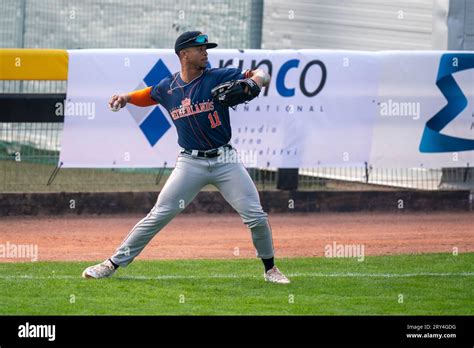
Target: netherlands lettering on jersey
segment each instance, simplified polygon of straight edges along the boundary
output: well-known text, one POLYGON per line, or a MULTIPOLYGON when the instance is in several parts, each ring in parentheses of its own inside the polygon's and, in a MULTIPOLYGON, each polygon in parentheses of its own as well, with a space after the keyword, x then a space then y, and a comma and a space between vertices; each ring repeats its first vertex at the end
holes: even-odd
POLYGON ((182 147, 188 149, 207 150, 227 144, 230 140, 232 135, 230 123, 229 108, 213 101, 211 94, 212 88, 224 82, 245 78, 243 73, 240 69, 232 68, 213 68, 204 70, 202 74, 186 84, 181 78, 180 74, 176 73, 169 77, 165 78, 152 88, 150 97, 167 109, 178 133, 178 144, 182 147))

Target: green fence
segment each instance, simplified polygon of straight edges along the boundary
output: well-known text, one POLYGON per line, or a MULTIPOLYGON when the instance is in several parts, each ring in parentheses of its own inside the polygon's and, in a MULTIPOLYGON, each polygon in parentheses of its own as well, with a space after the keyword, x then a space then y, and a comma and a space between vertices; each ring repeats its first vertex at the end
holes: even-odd
POLYGON ((92 48, 172 48, 178 34, 188 30, 204 30, 223 48, 260 48, 263 8, 263 0, 135 0, 129 1, 115 0, 0 0, 0 48, 52 48, 69 49, 92 48))

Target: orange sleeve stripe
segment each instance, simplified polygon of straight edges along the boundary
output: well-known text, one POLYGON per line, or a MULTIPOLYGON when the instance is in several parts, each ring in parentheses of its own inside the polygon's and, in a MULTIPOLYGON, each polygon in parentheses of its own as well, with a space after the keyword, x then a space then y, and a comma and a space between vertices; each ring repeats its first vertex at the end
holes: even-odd
POLYGON ((137 106, 142 106, 142 107, 154 105, 158 104, 156 101, 151 98, 151 91, 152 87, 147 87, 147 88, 135 91, 129 93, 130 99, 129 103, 130 103, 137 106))

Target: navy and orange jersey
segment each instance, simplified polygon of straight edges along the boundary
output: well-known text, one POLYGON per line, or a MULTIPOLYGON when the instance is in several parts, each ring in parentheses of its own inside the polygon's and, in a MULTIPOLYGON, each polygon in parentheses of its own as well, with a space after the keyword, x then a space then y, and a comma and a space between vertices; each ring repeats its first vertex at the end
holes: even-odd
POLYGON ((186 84, 177 72, 170 77, 165 78, 151 88, 150 97, 167 109, 176 127, 178 135, 178 144, 183 148, 201 150, 207 150, 225 145, 230 141, 232 134, 229 113, 229 108, 213 101, 211 94, 212 88, 224 82, 232 80, 243 79, 248 76, 248 73, 235 68, 213 68, 204 70, 202 74, 186 84))

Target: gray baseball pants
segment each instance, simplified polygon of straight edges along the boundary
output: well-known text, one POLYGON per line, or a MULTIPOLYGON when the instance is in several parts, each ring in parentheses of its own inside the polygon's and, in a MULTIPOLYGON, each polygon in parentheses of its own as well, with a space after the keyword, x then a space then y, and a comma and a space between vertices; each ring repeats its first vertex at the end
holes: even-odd
POLYGON ((243 223, 247 225, 251 232, 253 244, 257 252, 257 257, 265 259, 273 257, 274 253, 271 229, 269 225, 267 215, 262 209, 256 188, 246 169, 239 159, 235 149, 225 149, 223 154, 214 158, 202 158, 180 153, 175 167, 159 195, 156 203, 147 216, 136 224, 111 258, 112 262, 122 267, 127 265, 133 261, 157 233, 162 230, 165 226, 191 202, 203 187, 209 184, 213 185, 218 189, 225 199, 241 216, 243 223))

